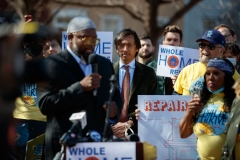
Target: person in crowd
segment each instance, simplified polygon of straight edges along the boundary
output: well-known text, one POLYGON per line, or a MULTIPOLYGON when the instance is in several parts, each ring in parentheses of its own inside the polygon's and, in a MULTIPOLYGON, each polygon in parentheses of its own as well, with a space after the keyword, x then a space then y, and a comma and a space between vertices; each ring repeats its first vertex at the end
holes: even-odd
POLYGON ((226 136, 224 132, 226 128, 227 121, 230 116, 229 113, 231 110, 232 103, 235 96, 234 91, 232 87, 234 83, 234 79, 232 77, 234 73, 234 68, 230 61, 227 60, 227 59, 215 58, 209 60, 204 76, 205 81, 204 82, 203 89, 200 95, 195 94, 192 98, 188 103, 187 109, 184 115, 179 124, 179 132, 181 138, 186 138, 194 133, 197 137, 197 151, 199 156, 201 160, 210 159, 214 159, 219 160, 221 157, 221 150, 226 140, 226 136))
MULTIPOLYGON (((183 36, 182 31, 178 26, 174 25, 169 25, 164 29, 163 36, 163 45, 177 46, 181 46, 182 38, 183 36)), ((178 75, 174 75, 174 76, 170 78, 161 76, 157 76, 158 82, 158 94, 161 95, 171 95, 173 92, 173 84, 175 83, 177 76, 178 75)), ((157 61, 158 61, 157 59, 147 65, 152 68, 157 72, 157 61)))
MULTIPOLYGON (((215 30, 209 30, 204 33, 202 37, 196 40, 196 42, 200 42, 199 45, 199 57, 200 55, 199 62, 187 66, 182 69, 178 77, 174 86, 174 94, 187 95, 191 95, 189 94, 193 92, 194 87, 202 88, 203 83, 204 79, 203 76, 206 70, 206 66, 209 60, 213 58, 219 58, 223 56, 223 52, 225 51, 225 39, 224 37, 219 31, 215 30)), ((235 71, 233 77, 235 79, 239 78, 239 74, 235 71)))
POLYGON ((142 64, 147 65, 151 62, 153 61, 154 51, 155 49, 154 44, 152 39, 149 35, 145 34, 143 34, 143 35, 139 37, 140 41, 141 47, 139 50, 138 55, 136 58, 137 61, 142 64))
MULTIPOLYGON (((226 43, 232 43, 236 44, 237 38, 237 36, 235 32, 232 28, 225 24, 221 24, 217 26, 213 29, 215 29, 218 30, 225 38, 226 43)), ((237 66, 240 66, 240 59, 238 59, 237 64, 237 66)), ((238 73, 240 73, 240 69, 239 67, 236 69, 238 73)))
POLYGON ((236 63, 239 61, 240 50, 238 45, 234 43, 226 43, 225 50, 223 54, 223 58, 226 58, 231 61, 235 68, 238 72, 238 74, 240 70, 240 66, 236 63))
MULTIPOLYGON (((36 83, 23 83, 21 87, 21 96, 17 97, 15 103, 16 107, 13 112, 13 116, 16 122, 16 128, 18 136, 19 136, 15 144, 13 149, 13 153, 14 157, 20 160, 25 160, 26 150, 30 148, 26 148, 27 142, 45 133, 46 125, 46 117, 39 111, 36 89, 36 83)), ((24 51, 27 56, 32 57, 29 59, 24 59, 27 61, 35 61, 44 59, 42 51, 44 50, 42 45, 44 37, 38 36, 36 32, 36 34, 26 35, 23 40, 23 45, 24 51)), ((41 150, 38 151, 40 152, 35 154, 41 155, 41 150)), ((41 30, 41 32, 47 32, 47 30, 41 30)), ((43 141, 39 146, 39 147, 43 145, 43 141)), ((40 25, 41 28, 44 28, 44 26, 40 25)))
POLYGON ((135 112, 136 106, 138 99, 138 95, 157 95, 157 79, 155 73, 153 69, 142 64, 136 61, 135 59, 138 54, 138 52, 141 47, 140 41, 135 31, 129 28, 126 29, 124 29, 117 34, 114 40, 114 43, 116 47, 117 52, 120 58, 120 60, 114 64, 114 68, 117 79, 117 83, 119 84, 119 89, 121 93, 123 103, 124 103, 120 118, 119 117, 119 122, 112 127, 114 135, 118 138, 125 138, 125 132, 126 128, 132 128, 135 133, 137 133, 137 123, 135 117, 135 112))
POLYGON ((53 54, 60 52, 61 52, 61 47, 59 41, 54 37, 47 37, 43 42, 43 56, 46 58, 53 54))
POLYGON ((236 43, 237 39, 237 35, 235 34, 234 30, 229 27, 229 26, 225 24, 221 24, 217 26, 213 29, 217 30, 224 36, 226 43, 236 43))
MULTIPOLYGON (((50 76, 48 83, 37 87, 37 95, 39 102, 39 106, 42 113, 47 116, 47 123, 45 135, 45 160, 52 160, 56 153, 60 151, 61 147, 59 143, 59 139, 63 134, 69 130, 73 123, 69 119, 72 114, 78 112, 85 110, 87 115, 87 126, 83 129, 82 134, 83 137, 92 130, 103 133, 106 114, 106 110, 108 106, 104 105, 109 97, 110 83, 110 79, 114 72, 112 64, 110 61, 103 57, 96 55, 96 59, 98 63, 98 73, 92 73, 92 65, 87 63, 89 55, 93 54, 94 48, 99 42, 96 32, 96 26, 92 20, 85 16, 79 16, 74 18, 69 22, 67 30, 68 38, 68 45, 66 49, 56 54, 54 54, 45 59, 45 66, 47 66, 49 70, 50 76), (92 92, 97 88, 97 93, 95 96, 92 92)), ((111 103, 109 117, 107 117, 110 124, 115 124, 117 121, 122 109, 122 103, 119 91, 117 89, 113 96, 113 102, 111 103)))
POLYGON ((236 81, 233 87, 235 89, 236 97, 233 102, 232 105, 229 119, 226 126, 227 126, 226 133, 226 140, 224 145, 222 149, 222 160, 236 160, 240 159, 240 151, 239 153, 240 147, 240 127, 239 129, 240 121, 240 107, 239 109, 240 103, 240 79, 236 81))

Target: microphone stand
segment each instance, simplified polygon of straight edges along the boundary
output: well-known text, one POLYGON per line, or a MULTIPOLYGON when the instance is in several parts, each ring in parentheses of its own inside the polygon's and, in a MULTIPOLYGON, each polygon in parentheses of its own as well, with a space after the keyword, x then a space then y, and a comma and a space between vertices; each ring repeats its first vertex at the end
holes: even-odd
POLYGON ((76 143, 82 140, 84 141, 84 138, 82 136, 82 128, 81 123, 82 122, 78 121, 74 123, 73 124, 69 130, 67 131, 69 132, 64 133, 60 139, 59 142, 61 145, 61 151, 56 153, 56 154, 53 160, 64 160, 64 150, 66 146, 71 147, 76 145, 76 143), (73 137, 72 135, 73 134, 77 137, 73 137))
POLYGON ((116 87, 117 89, 116 80, 116 76, 114 75, 112 75, 110 79, 110 87, 111 85, 110 89, 109 94, 110 92, 109 97, 107 104, 107 111, 105 119, 105 123, 103 135, 103 141, 104 143, 107 139, 107 133, 109 126, 108 117, 109 119, 110 106, 112 99, 113 96, 115 92, 116 87))

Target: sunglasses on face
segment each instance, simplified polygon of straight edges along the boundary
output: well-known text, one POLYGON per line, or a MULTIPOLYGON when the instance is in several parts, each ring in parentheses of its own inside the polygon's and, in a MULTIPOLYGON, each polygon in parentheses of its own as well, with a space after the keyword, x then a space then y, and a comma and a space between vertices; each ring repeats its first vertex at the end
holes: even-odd
POLYGON ((208 49, 213 50, 217 47, 217 48, 221 48, 219 47, 218 47, 212 44, 199 43, 199 48, 204 49, 207 45, 208 49))
POLYGON ((100 39, 99 39, 95 37, 80 36, 79 36, 75 34, 72 34, 82 41, 84 45, 92 45, 96 46, 100 43, 100 39))

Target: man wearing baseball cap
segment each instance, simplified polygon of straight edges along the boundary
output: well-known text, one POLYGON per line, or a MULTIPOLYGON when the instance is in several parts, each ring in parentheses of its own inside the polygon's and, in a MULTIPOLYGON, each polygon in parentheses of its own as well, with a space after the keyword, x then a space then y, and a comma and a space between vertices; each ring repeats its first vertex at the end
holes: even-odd
MULTIPOLYGON (((196 42, 199 42, 199 62, 189 65, 182 69, 180 73, 174 86, 174 93, 182 95, 190 95, 193 89, 193 85, 199 88, 201 88, 202 83, 203 79, 203 75, 204 75, 206 70, 206 66, 209 60, 215 58, 221 58, 225 49, 225 38, 219 31, 215 30, 209 30, 204 33, 202 37, 196 40, 196 42)), ((239 74, 235 71, 233 78, 236 79, 239 77, 239 74)))

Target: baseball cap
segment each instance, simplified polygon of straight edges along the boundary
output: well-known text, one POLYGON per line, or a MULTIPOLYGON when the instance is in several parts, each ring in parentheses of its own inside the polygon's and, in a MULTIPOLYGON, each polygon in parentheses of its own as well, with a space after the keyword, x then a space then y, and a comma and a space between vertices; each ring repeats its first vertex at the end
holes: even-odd
POLYGON ((225 46, 225 42, 226 44, 224 36, 217 30, 211 29, 213 30, 209 30, 204 33, 202 37, 196 40, 196 42, 198 42, 202 40, 205 40, 211 43, 212 44, 217 45, 215 44, 220 44, 224 46, 225 46))

